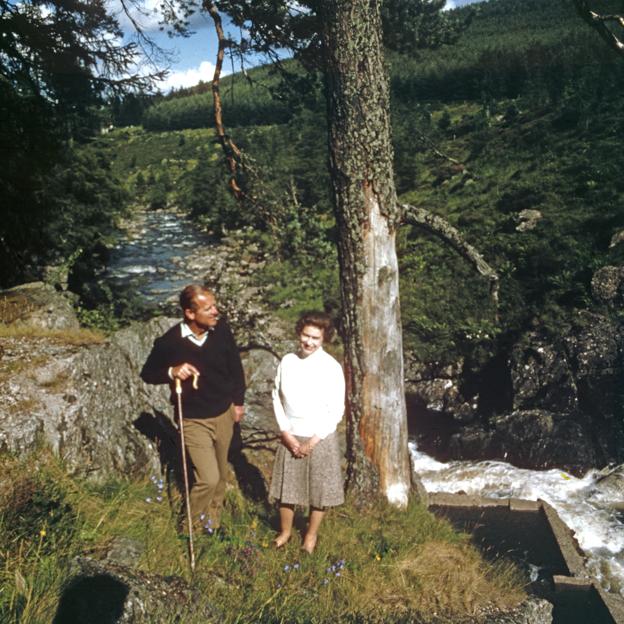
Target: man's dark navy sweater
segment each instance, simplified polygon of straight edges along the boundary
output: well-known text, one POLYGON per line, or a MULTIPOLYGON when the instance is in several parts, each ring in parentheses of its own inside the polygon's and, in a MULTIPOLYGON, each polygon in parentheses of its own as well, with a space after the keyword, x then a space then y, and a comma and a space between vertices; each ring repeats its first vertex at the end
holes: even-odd
POLYGON ((168 383, 171 388, 171 401, 175 407, 177 402, 173 383, 168 374, 169 368, 186 362, 195 366, 200 372, 197 391, 192 386, 192 377, 182 383, 182 398, 183 414, 185 418, 211 418, 225 412, 231 404, 243 405, 245 390, 244 374, 238 350, 231 332, 226 322, 221 318, 214 329, 210 331, 202 346, 197 345, 187 338, 182 337, 180 324, 176 325, 155 341, 152 349, 141 371, 141 377, 147 384, 157 384, 168 383))

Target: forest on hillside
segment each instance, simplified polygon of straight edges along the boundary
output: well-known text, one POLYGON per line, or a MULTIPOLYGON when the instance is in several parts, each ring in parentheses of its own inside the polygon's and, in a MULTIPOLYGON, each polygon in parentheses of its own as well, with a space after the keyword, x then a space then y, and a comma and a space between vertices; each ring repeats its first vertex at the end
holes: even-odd
MULTIPOLYGON (((624 64, 579 18, 567 0, 491 0, 479 5, 457 43, 414 53, 387 52, 391 86, 396 185, 402 200, 446 217, 501 275, 500 306, 494 310, 487 295, 487 285, 455 252, 409 225, 400 230, 403 316, 407 347, 425 359, 475 358, 475 367, 528 327, 558 328, 574 309, 590 306, 590 278, 598 267, 622 262, 622 246, 609 246, 612 236, 624 226, 622 199, 622 154, 617 145, 624 129, 621 107, 624 64)), ((247 166, 239 182, 261 200, 254 205, 236 202, 229 192, 222 154, 210 136, 213 103, 207 85, 155 99, 142 93, 112 99, 103 107, 93 88, 64 90, 56 108, 32 98, 31 109, 4 86, 1 101, 6 120, 4 144, 18 146, 3 173, 2 202, 11 208, 2 229, 2 286, 42 276, 42 267, 66 266, 77 290, 92 270, 93 259, 105 261, 107 244, 114 239, 116 218, 134 206, 178 207, 215 235, 238 230, 259 241, 275 259, 257 279, 268 287, 270 300, 277 307, 298 292, 303 302, 339 310, 334 219, 329 197, 322 79, 286 62, 290 81, 266 66, 224 78, 222 85, 225 124, 245 154, 247 166), (97 129, 113 123, 115 130, 102 136, 97 129), (310 286, 321 282, 320 294, 310 286)), ((88 288, 80 293, 86 306, 111 305, 112 293, 88 288)), ((116 303, 118 313, 126 314, 131 306, 116 303)), ((464 20, 472 7, 455 11, 464 20)))
MULTIPOLYGON (((407 225, 400 233, 403 314, 407 346, 426 359, 451 359, 461 354, 476 358, 476 364, 529 327, 558 328, 572 310, 589 306, 591 276, 598 267, 622 261, 622 248, 609 246, 611 238, 623 225, 621 153, 617 146, 624 122, 620 107, 624 63, 601 43, 563 0, 549 3, 497 0, 483 4, 458 43, 411 56, 389 53, 396 182, 403 201, 426 208, 450 220, 501 275, 500 323, 489 301, 486 284, 454 251, 407 225)), ((225 122, 251 162, 249 177, 240 181, 263 192, 271 217, 252 206, 238 205, 228 193, 221 153, 200 128, 211 125, 211 96, 202 88, 159 100, 142 112, 143 128, 120 129, 97 143, 112 161, 112 170, 123 180, 130 195, 151 206, 178 205, 214 233, 249 227, 279 260, 258 278, 270 286, 272 302, 277 306, 297 292, 316 299, 306 302, 337 311, 339 304, 336 269, 334 222, 328 192, 324 109, 320 76, 313 79, 314 89, 300 93, 266 68, 257 68, 250 83, 239 74, 223 79, 225 122), (311 283, 322 283, 322 300, 311 293, 311 283)))

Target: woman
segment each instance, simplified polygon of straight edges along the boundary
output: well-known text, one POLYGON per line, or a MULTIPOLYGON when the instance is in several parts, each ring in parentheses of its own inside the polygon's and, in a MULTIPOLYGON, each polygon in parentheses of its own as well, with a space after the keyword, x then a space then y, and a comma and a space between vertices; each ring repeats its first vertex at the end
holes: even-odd
POLYGON ((281 547, 290 539, 293 525, 295 504, 310 507, 308 527, 303 542, 303 550, 312 553, 316 545, 319 528, 326 508, 343 504, 344 497, 338 440, 336 428, 343 416, 345 385, 343 372, 339 363, 323 350, 323 343, 332 339, 333 327, 330 317, 322 312, 309 312, 302 315, 295 326, 299 340, 299 352, 287 354, 278 367, 273 394, 274 413, 281 433, 281 443, 276 456, 269 496, 279 501, 280 533, 275 540, 276 547, 281 547))

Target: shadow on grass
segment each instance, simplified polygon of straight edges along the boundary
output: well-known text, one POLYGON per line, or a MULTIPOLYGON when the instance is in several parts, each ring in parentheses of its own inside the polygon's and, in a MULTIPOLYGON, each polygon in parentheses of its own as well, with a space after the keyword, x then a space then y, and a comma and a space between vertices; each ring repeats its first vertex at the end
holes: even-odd
POLYGON ((106 574, 101 574, 95 576, 78 578, 71 582, 62 594, 53 624, 83 624, 87 621, 91 624, 113 624, 119 621, 123 614, 125 602, 130 589, 122 582, 106 574))
POLYGON ((262 502, 267 501, 268 493, 265 481, 261 472, 256 466, 249 462, 243 451, 243 444, 240 423, 235 423, 233 435, 228 455, 228 460, 233 466, 237 481, 241 490, 246 497, 255 502, 262 502))

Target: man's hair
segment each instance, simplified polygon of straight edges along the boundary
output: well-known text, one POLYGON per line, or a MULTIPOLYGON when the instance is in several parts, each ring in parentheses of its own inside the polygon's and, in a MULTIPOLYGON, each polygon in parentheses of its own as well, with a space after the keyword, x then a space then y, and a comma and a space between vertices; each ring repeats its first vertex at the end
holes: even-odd
POLYGON ((301 314, 295 326, 296 335, 300 335, 305 326, 313 326, 323 331, 323 339, 326 343, 332 340, 334 333, 334 325, 332 319, 327 313, 320 311, 308 311, 301 314))
POLYGON ((210 289, 198 284, 189 284, 181 292, 179 296, 179 304, 183 312, 185 309, 195 310, 195 297, 201 294, 214 296, 214 293, 210 289))

